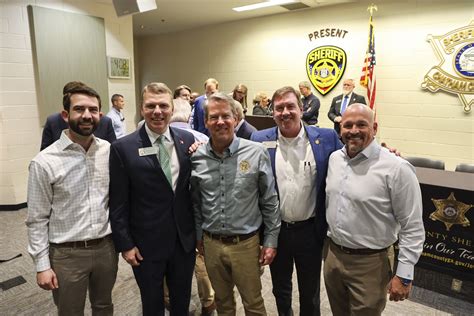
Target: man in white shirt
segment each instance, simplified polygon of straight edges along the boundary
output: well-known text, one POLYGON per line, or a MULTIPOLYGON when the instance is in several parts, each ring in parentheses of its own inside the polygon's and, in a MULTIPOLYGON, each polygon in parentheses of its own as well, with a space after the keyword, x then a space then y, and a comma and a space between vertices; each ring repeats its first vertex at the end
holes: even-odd
POLYGON ((114 249, 108 216, 109 186, 109 159, 110 145, 107 141, 94 137, 93 133, 99 124, 101 103, 100 98, 96 91, 84 85, 78 85, 66 92, 63 98, 64 109, 61 114, 68 124, 68 130, 64 130, 58 140, 38 154, 29 165, 28 198, 28 216, 27 220, 29 243, 28 250, 35 262, 38 286, 46 290, 53 290, 53 296, 59 315, 79 315, 84 313, 86 294, 88 289, 93 314, 113 315, 113 307, 111 293, 116 279, 118 256, 114 249))
POLYGON ((296 266, 298 285, 300 309, 298 315, 303 316, 313 316, 320 315, 320 280, 323 243, 327 232, 327 226, 324 207, 325 199, 325 185, 328 162, 330 154, 342 147, 337 135, 332 129, 320 128, 303 124, 301 120, 303 113, 303 106, 299 91, 291 87, 284 87, 275 91, 272 98, 272 102, 274 106, 273 117, 278 127, 253 132, 250 140, 261 142, 265 145, 270 155, 279 198, 281 215, 282 219, 278 242, 278 252, 273 262, 270 266, 274 294, 279 316, 290 316, 294 314, 292 308, 292 285, 293 267, 296 266))
POLYGON ((125 118, 122 112, 125 105, 125 102, 123 96, 119 94, 114 94, 111 99, 112 107, 108 113, 107 112, 107 117, 112 119, 113 126, 116 137, 118 139, 126 135, 126 129, 125 118))
POLYGON ((422 251, 425 235, 422 218, 422 204, 421 193, 414 169, 407 161, 390 153, 379 145, 375 139, 377 128, 371 109, 363 104, 352 104, 343 114, 341 124, 341 135, 346 147, 330 155, 326 191, 326 214, 329 227, 328 232, 329 241, 328 252, 324 267, 324 275, 327 292, 333 315, 380 315, 385 307, 388 289, 390 300, 399 301, 408 297, 414 273, 414 266, 417 262, 422 251), (386 249, 398 240, 400 249, 397 270, 393 277, 386 249))

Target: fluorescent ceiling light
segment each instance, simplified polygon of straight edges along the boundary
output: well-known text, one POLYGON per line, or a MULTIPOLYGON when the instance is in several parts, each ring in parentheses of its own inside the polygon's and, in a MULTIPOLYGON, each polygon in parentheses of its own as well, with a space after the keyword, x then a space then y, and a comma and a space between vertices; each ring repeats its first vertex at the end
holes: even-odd
POLYGON ((234 11, 240 12, 245 11, 254 10, 262 8, 280 5, 296 2, 295 0, 270 0, 264 2, 238 7, 233 8, 234 11))

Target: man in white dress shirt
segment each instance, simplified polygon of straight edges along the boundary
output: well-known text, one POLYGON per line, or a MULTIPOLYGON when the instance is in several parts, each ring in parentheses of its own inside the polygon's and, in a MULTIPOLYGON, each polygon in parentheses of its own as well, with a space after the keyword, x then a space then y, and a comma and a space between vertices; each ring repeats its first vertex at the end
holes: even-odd
POLYGON ((116 279, 118 258, 114 248, 109 221, 109 142, 94 137, 93 133, 99 124, 101 103, 100 98, 96 91, 84 85, 78 85, 67 92, 63 98, 64 109, 60 115, 68 122, 69 130, 64 130, 58 140, 38 154, 31 162, 29 168, 28 195, 28 216, 27 221, 29 243, 28 250, 34 260, 37 273, 37 284, 44 289, 53 291, 53 299, 58 308, 58 315, 83 315, 86 295, 89 290, 92 313, 96 315, 113 315, 113 307, 111 293, 116 279))
POLYGON ((122 112, 125 105, 124 97, 119 94, 114 94, 111 99, 112 107, 108 113, 107 112, 107 117, 111 118, 113 125, 114 130, 117 139, 118 139, 126 135, 126 129, 125 118, 122 112))
POLYGON ((421 254, 425 236, 422 218, 422 201, 420 188, 413 167, 405 160, 390 153, 379 145, 375 139, 377 128, 371 109, 363 104, 352 104, 343 114, 341 124, 341 135, 346 147, 333 153, 329 161, 326 192, 326 210, 327 214, 329 245, 324 267, 324 280, 333 315, 380 315, 385 307, 388 289, 390 300, 402 301, 408 297, 414 275, 414 267, 421 254), (388 258, 387 249, 398 240, 400 249, 397 268, 394 276, 388 258))

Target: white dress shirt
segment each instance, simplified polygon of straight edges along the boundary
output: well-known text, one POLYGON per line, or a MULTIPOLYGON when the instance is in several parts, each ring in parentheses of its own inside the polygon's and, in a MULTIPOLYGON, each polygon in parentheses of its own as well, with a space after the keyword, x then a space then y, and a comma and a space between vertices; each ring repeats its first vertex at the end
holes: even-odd
POLYGON ((279 130, 275 160, 276 179, 279 193, 280 203, 280 208, 283 221, 288 222, 302 221, 315 216, 316 197, 317 193, 316 188, 316 164, 310 142, 302 125, 299 134, 294 138, 287 138, 282 135, 279 130))
MULTIPOLYGON (((176 190, 177 182, 179 174, 179 162, 174 143, 170 133, 169 126, 163 134, 164 138, 163 143, 169 154, 170 158, 170 164, 172 179, 173 186, 172 187, 174 192, 176 190)), ((157 158, 159 162, 159 147, 156 141, 161 135, 154 132, 150 129, 148 127, 145 122, 145 128, 148 136, 153 147, 157 148, 157 158)))
POLYGON ((398 257, 397 275, 404 278, 413 279, 414 266, 418 260, 422 252, 425 235, 422 217, 422 201, 420 187, 413 167, 405 160, 390 153, 379 145, 374 139, 367 148, 351 159, 344 148, 331 154, 329 162, 326 191, 326 215, 329 226, 328 235, 336 244, 346 247, 356 249, 360 248, 381 249, 388 247, 399 240, 400 251, 398 257))
POLYGON ((118 139, 126 135, 126 128, 125 119, 121 111, 120 111, 115 108, 113 106, 107 114, 108 117, 111 118, 114 131, 116 135, 117 140, 118 139))
POLYGON ((37 271, 41 272, 50 268, 49 253, 49 243, 60 243, 95 239, 103 237, 111 233, 108 204, 109 200, 109 159, 110 145, 107 141, 94 137, 91 145, 87 152, 78 144, 71 141, 67 135, 68 131, 64 130, 61 135, 60 139, 39 153, 31 162, 29 168, 28 191, 28 215, 27 220, 29 243, 28 250, 35 262, 37 271))

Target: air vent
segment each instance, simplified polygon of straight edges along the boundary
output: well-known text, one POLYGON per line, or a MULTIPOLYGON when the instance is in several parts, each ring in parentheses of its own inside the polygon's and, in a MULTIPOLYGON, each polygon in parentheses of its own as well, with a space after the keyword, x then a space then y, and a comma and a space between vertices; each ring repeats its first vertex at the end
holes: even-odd
POLYGON ((310 6, 307 5, 303 3, 299 2, 295 3, 292 3, 284 5, 282 5, 280 6, 290 11, 296 10, 309 8, 310 6))

